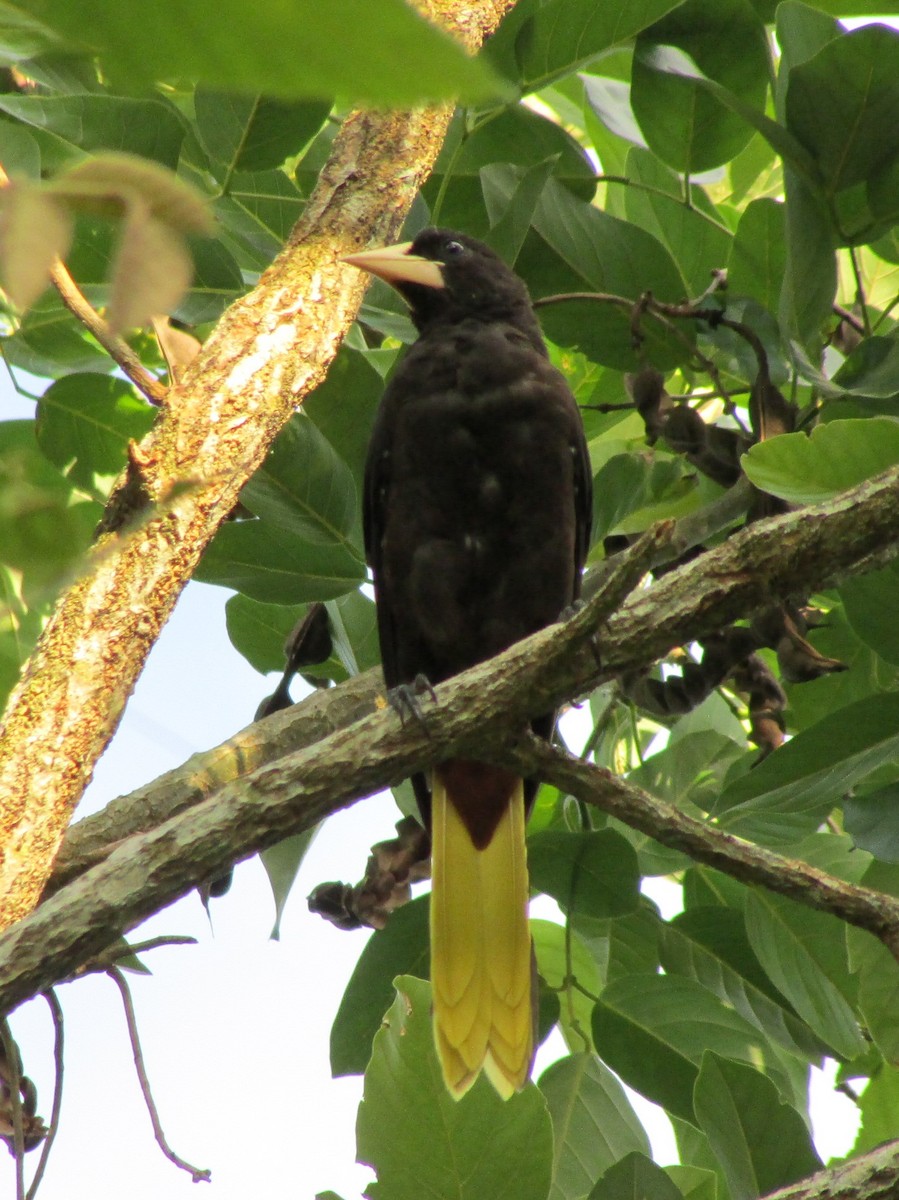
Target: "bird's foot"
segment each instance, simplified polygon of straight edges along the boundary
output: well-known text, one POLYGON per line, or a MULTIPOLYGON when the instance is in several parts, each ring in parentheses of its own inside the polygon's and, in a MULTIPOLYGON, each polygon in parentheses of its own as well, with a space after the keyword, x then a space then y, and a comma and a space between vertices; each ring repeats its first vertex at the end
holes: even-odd
POLYGON ((397 714, 404 726, 408 717, 414 718, 427 732, 427 722, 421 709, 420 698, 427 694, 436 704, 437 698, 435 690, 426 676, 420 673, 415 678, 411 684, 403 683, 387 691, 387 699, 390 706, 397 714))

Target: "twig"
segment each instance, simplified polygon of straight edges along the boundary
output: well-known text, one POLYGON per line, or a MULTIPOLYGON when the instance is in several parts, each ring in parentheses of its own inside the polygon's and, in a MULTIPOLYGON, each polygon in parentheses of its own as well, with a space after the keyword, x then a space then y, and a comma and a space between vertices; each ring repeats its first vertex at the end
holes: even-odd
POLYGON ((527 733, 516 747, 496 747, 495 762, 538 777, 597 807, 662 844, 688 854, 694 861, 713 866, 744 882, 759 885, 819 911, 827 912, 876 936, 899 962, 899 906, 894 898, 880 892, 843 881, 837 877, 753 843, 693 817, 594 764, 585 762, 527 733))
POLYGON ((163 1132, 144 1063, 133 1003, 129 986, 120 969, 116 967, 111 967, 105 972, 115 983, 121 994, 135 1066, 141 1089, 152 1125, 156 1141, 163 1153, 174 1165, 190 1174, 193 1182, 211 1181, 211 1172, 207 1169, 196 1168, 178 1156, 169 1145, 163 1132))
POLYGON ((137 355, 123 339, 112 333, 107 323, 86 299, 61 260, 57 260, 50 272, 50 278, 63 303, 69 310, 86 328, 151 404, 159 406, 164 403, 167 390, 143 365, 137 355))
POLYGON ((62 1099, 64 1068, 64 1024, 63 1015, 59 1001, 54 990, 50 989, 42 994, 49 1007, 55 1031, 54 1050, 55 1083, 52 1108, 47 1135, 42 1144, 40 1157, 26 1196, 26 1200, 34 1200, 43 1176, 59 1126, 62 1099))
POLYGON ((13 1128, 13 1150, 16 1167, 16 1200, 25 1200, 24 1165, 24 1134, 19 1056, 18 1048, 12 1034, 7 1017, 0 1020, 0 1041, 2 1041, 8 1071, 7 1084, 10 1096, 10 1111, 13 1128))

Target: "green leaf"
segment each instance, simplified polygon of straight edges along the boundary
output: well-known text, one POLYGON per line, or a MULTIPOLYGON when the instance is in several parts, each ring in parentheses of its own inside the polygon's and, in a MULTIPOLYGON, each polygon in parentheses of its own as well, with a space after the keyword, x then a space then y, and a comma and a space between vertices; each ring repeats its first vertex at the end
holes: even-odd
POLYGON ((696 81, 658 70, 653 55, 658 46, 673 46, 691 55, 704 75, 730 90, 748 106, 763 111, 768 81, 769 59, 763 26, 748 0, 688 0, 638 37, 634 62, 631 98, 634 113, 652 151, 678 171, 694 174, 714 168, 734 157, 750 141, 751 133, 742 118, 733 114, 696 81))
POLYGON ((771 1081, 752 1067, 727 1060, 709 1051, 704 1055, 696 1084, 694 1101, 697 1118, 723 1168, 733 1200, 750 1200, 819 1170, 823 1164, 814 1149, 809 1132, 800 1114, 782 1101, 771 1081))
POLYGON ((231 642, 256 670, 263 674, 283 670, 285 665, 285 642, 291 631, 306 612, 309 605, 267 604, 238 593, 229 598, 225 605, 226 625, 231 642))
POLYGON ((848 978, 843 925, 834 917, 804 908, 784 898, 754 891, 746 899, 746 927, 751 945, 773 983, 789 1001, 803 1021, 838 1055, 850 1059, 862 1053, 864 1045, 853 1010, 840 991, 836 981, 848 978))
POLYGON ((194 94, 194 105, 199 137, 212 162, 225 168, 220 177, 227 178, 235 171, 258 172, 280 167, 286 159, 298 156, 319 130, 327 117, 331 106, 329 101, 282 101, 263 96, 252 96, 216 91, 199 85, 194 94))
POLYGON ((487 44, 486 55, 504 75, 518 79, 523 92, 535 91, 579 69, 611 47, 627 41, 675 7, 677 0, 634 0, 626 4, 596 4, 594 0, 552 0, 540 6, 532 5, 525 15, 513 10, 487 44))
POLYGON ((601 1173, 631 1151, 650 1154, 649 1141, 621 1086, 612 1074, 595 1056, 582 1053, 559 1059, 543 1073, 538 1084, 546 1099, 553 1125, 555 1145, 552 1189, 547 1200, 576 1200, 587 1192, 601 1173))
POLYGON ((186 128, 172 107, 156 99, 134 99, 110 95, 81 93, 64 96, 23 95, 14 93, 0 93, 0 110, 37 130, 50 132, 60 139, 69 157, 81 159, 86 152, 102 150, 120 151, 156 161, 175 170, 186 128))
POLYGON ((862 947, 861 952, 853 955, 853 966, 858 972, 858 1007, 867 1032, 887 1062, 891 1064, 899 1062, 899 1027, 896 1020, 897 1003, 899 1003, 899 965, 889 950, 882 943, 853 929, 854 941, 862 947))
POLYGON ((885 1063, 878 1073, 874 1075, 860 1097, 859 1104, 862 1120, 858 1136, 852 1149, 851 1154, 861 1154, 899 1136, 899 1070, 885 1063))
POLYGON ((758 961, 747 944, 743 921, 731 909, 692 909, 661 929, 661 963, 667 974, 693 979, 715 994, 757 1029, 764 1037, 792 1054, 819 1063, 826 1048, 779 998, 773 999, 758 984, 755 973, 762 974, 758 961), (721 946, 722 938, 735 935, 735 944, 721 946), (693 936, 694 930, 703 936, 704 942, 693 936), (743 975, 735 963, 752 974, 743 975))
POLYGON ((800 433, 780 435, 753 446, 743 458, 743 467, 751 481, 762 490, 797 504, 819 503, 874 476, 899 461, 899 420, 890 416, 829 421, 814 428, 810 437, 800 433))
POLYGON ((894 563, 884 569, 848 579, 842 583, 840 589, 847 618, 858 637, 882 658, 891 663, 899 665, 899 626, 894 617, 893 606, 899 590, 899 571, 894 563))
POLYGON ((749 203, 742 213, 733 242, 728 267, 728 294, 736 296, 747 296, 755 299, 772 313, 776 313, 786 265, 785 212, 783 204, 769 198, 760 198, 749 203))
POLYGON ((293 416, 277 437, 265 461, 242 491, 241 501, 270 527, 291 532, 299 538, 316 544, 337 546, 360 556, 351 534, 357 522, 357 498, 355 485, 348 468, 306 413, 293 416))
POLYGON ((56 293, 52 292, 41 298, 27 313, 16 331, 2 340, 4 360, 12 366, 44 378, 54 378, 70 372, 111 370, 112 364, 108 356, 76 323, 56 293))
POLYGON ((682 1200, 682 1193, 662 1168, 653 1163, 646 1154, 634 1151, 609 1168, 589 1193, 588 1200, 658 1200, 682 1200))
POLYGON ((726 787, 717 806, 720 824, 735 832, 753 817, 793 814, 818 824, 823 815, 857 782, 883 763, 891 761, 899 748, 899 693, 881 693, 861 700, 827 716, 799 734, 751 771, 726 787))
POLYGON ((514 265, 528 232, 537 205, 546 182, 552 174, 557 161, 554 157, 524 170, 517 169, 508 164, 500 163, 484 166, 479 172, 490 225, 485 241, 504 258, 507 263, 514 265))
POLYGON ((730 1057, 752 1062, 757 1056, 762 1043, 756 1030, 711 992, 692 980, 667 976, 642 974, 618 979, 606 987, 594 1009, 592 1023, 594 1043, 599 1054, 624 1082, 684 1120, 694 1122, 693 1089, 703 1051, 710 1048, 730 1057))
POLYGON ((899 338, 892 336, 880 336, 874 335, 864 339, 847 358, 833 377, 833 383, 849 395, 865 399, 879 399, 894 400, 899 393, 899 338))
POLYGON ((843 802, 844 827, 858 847, 869 852, 882 862, 899 863, 899 784, 894 783, 860 795, 848 795, 843 802))
POLYGON ((280 939, 280 924, 286 902, 296 878, 297 873, 320 826, 316 826, 311 829, 285 839, 262 851, 259 855, 268 877, 276 907, 275 921, 270 936, 274 940, 280 939))
POLYGON ((261 6, 248 0, 196 0, 191 10, 191 29, 204 31, 202 37, 185 35, 183 7, 178 0, 158 0, 144 16, 143 35, 135 39, 132 11, 117 0, 32 0, 29 11, 73 45, 88 44, 99 52, 107 75, 116 83, 134 88, 158 79, 195 78, 221 90, 293 98, 340 94, 373 104, 405 105, 458 96, 467 100, 494 98, 504 89, 485 64, 467 57, 460 45, 420 17, 400 0, 379 0, 377 15, 377 53, 372 53, 372 12, 365 0, 334 0, 325 6, 309 0, 291 0, 261 6))
POLYGON ((822 346, 822 326, 830 318, 837 285, 837 269, 834 234, 830 215, 815 188, 799 170, 784 166, 784 189, 786 197, 786 226, 787 254, 786 267, 778 314, 782 325, 790 336, 798 341, 815 360, 819 357, 822 346))
POLYGON ((636 853, 621 835, 610 829, 585 833, 546 831, 534 835, 529 839, 528 850, 529 872, 532 886, 556 899, 563 911, 569 914, 578 913, 595 917, 616 917, 635 911, 639 900, 639 875, 636 853))
POLYGON ((398 974, 429 978, 429 895, 417 898, 394 912, 384 929, 375 931, 369 936, 344 993, 333 1022, 330 1038, 330 1062, 333 1077, 364 1073, 371 1054, 372 1044, 394 995, 393 981, 398 974))
POLYGON ((598 964, 585 943, 574 930, 546 920, 532 919, 530 925, 538 971, 548 986, 560 993, 561 1007, 560 1023, 568 1045, 581 1050, 590 1037, 591 1012, 593 1003, 591 998, 599 993, 601 984, 598 964), (576 981, 577 987, 572 986, 572 981, 576 981))
POLYGON ((227 193, 215 202, 215 214, 225 228, 243 243, 243 248, 249 251, 260 269, 264 268, 281 247, 303 210, 304 200, 293 181, 281 170, 248 173, 238 172, 231 176, 227 193))
POLYGON ((95 502, 82 502, 71 486, 40 452, 36 443, 33 420, 0 422, 0 563, 11 569, 16 580, 16 594, 28 609, 51 599, 86 554, 102 510, 95 502))
POLYGON ((344 345, 329 369, 325 381, 304 401, 304 408, 319 430, 350 470, 356 483, 356 494, 362 495, 365 462, 373 424, 384 386, 383 379, 363 354, 344 345))
POLYGON ((723 269, 727 264, 733 238, 700 188, 692 188, 690 205, 684 203, 683 184, 677 175, 646 150, 635 146, 627 155, 626 172, 633 185, 625 190, 625 209, 628 219, 658 238, 673 257, 686 283, 690 297, 702 294, 711 282, 713 271, 723 269))
MULTIPOLYGON (((572 196, 552 178, 544 189, 532 223, 544 245, 533 249, 536 284, 534 295, 561 290, 554 279, 548 288, 540 282, 538 259, 546 269, 548 247, 556 254, 570 274, 571 286, 564 289, 608 292, 635 301, 648 289, 655 297, 675 303, 683 297, 686 286, 670 255, 656 238, 640 229, 572 196)), ((639 360, 633 351, 629 308, 607 303, 569 302, 542 308, 539 315, 554 343, 577 346, 596 361, 624 370, 633 368, 639 360)), ((680 344, 674 352, 655 323, 648 319, 643 326, 646 341, 641 351, 652 354, 657 365, 674 353, 674 362, 685 353, 680 344)), ((522 257, 526 275, 531 263, 529 244, 525 245, 522 257)))
POLYGON ((718 1200, 718 1190, 717 1179, 714 1172, 694 1166, 686 1166, 677 1164, 664 1167, 665 1172, 680 1191, 685 1200, 718 1200))
POLYGON ((5 706, 7 697, 19 678, 21 669, 31 652, 42 630, 48 605, 27 606, 20 593, 18 574, 0 563, 0 706, 5 706))
POLYGON ((407 976, 396 980, 397 996, 375 1041, 357 1121, 357 1157, 374 1168, 379 1179, 365 1193, 374 1200, 421 1200, 423 1194, 435 1200, 545 1200, 550 1186, 552 1163, 552 1127, 542 1094, 533 1084, 504 1102, 483 1076, 460 1102, 453 1099, 444 1087, 434 1049, 428 984, 407 976))
POLYGON ((113 480, 125 466, 128 440, 138 441, 151 429, 156 411, 136 396, 132 385, 115 378, 92 374, 75 374, 57 381, 47 389, 38 404, 35 431, 39 447, 49 460, 76 484, 98 499, 104 499, 113 480))
POLYGON ((899 33, 883 25, 869 25, 828 42, 815 56, 790 70, 785 106, 787 126, 815 158, 826 189, 830 194, 865 181, 899 156, 899 127, 885 116, 899 107, 899 33))
POLYGON ((301 541, 294 531, 259 520, 228 522, 219 531, 194 573, 195 578, 239 591, 257 600, 277 604, 295 604, 335 598, 358 587, 365 577, 364 567, 357 555, 341 544, 301 541))

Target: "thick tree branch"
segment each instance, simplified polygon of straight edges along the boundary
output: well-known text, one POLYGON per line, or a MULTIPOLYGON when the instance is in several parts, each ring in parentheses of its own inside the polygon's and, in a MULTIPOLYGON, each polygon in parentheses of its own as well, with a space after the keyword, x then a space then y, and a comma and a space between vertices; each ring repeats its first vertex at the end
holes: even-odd
MULTIPOLYGON (((450 118, 449 106, 405 112, 355 112, 344 123, 304 213, 285 248, 251 293, 229 309, 178 385, 170 389, 158 423, 136 451, 107 511, 104 533, 88 557, 83 575, 63 594, 9 702, 0 736, 0 928, 27 913, 39 898, 70 815, 114 729, 146 657, 204 549, 298 402, 320 382, 357 310, 365 284, 359 273, 339 264, 338 256, 367 243, 395 240, 416 191, 433 166, 450 118)), ((509 0, 448 0, 428 7, 472 49, 497 25, 509 0)))
POLYGON ((893 1200, 899 1193, 899 1141, 890 1141, 861 1156, 766 1195, 762 1200, 893 1200))
MULTIPOLYGON (((644 561, 658 552, 658 541, 648 540, 615 563, 605 588, 569 621, 544 631, 438 688, 439 704, 425 732, 414 723, 403 730, 391 712, 377 712, 301 751, 285 754, 228 783, 206 799, 114 849, 108 859, 59 892, 0 939, 0 1011, 12 1007, 73 970, 143 918, 237 859, 311 826, 333 811, 456 752, 492 757, 520 753, 520 732, 528 715, 547 710, 623 670, 633 670, 678 646, 793 592, 806 593, 833 583, 874 553, 899 541, 898 467, 829 503, 759 522, 627 600, 612 616, 607 613, 644 561), (603 659, 598 663, 591 635, 598 629, 603 659)), ((899 903, 864 889, 829 894, 844 905, 843 915, 877 933, 894 947, 899 923, 899 903)), ((720 869, 743 872, 754 848, 710 828, 704 842, 691 827, 692 846, 713 854, 720 869)), ((267 738, 270 724, 277 721, 275 738, 289 739, 291 723, 305 724, 301 708, 266 720, 241 738, 267 738)), ((762 855, 753 862, 760 883, 776 862, 778 875, 796 866, 790 859, 762 855)), ((792 896, 807 903, 820 878, 794 876, 792 896)), ((671 836, 683 836, 673 814, 669 816, 671 836)), ((589 768, 604 788, 609 781, 595 768, 589 768)), ((218 751, 218 761, 231 769, 225 752, 218 751)), ((636 826, 647 818, 637 810, 636 826)), ((626 804, 618 815, 628 821, 626 804)))

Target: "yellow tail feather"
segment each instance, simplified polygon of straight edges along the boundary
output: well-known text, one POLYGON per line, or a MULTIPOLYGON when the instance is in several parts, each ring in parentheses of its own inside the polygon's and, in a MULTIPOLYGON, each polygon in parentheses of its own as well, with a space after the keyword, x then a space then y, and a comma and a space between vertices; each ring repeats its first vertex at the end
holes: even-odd
POLYGON ((521 781, 486 848, 478 851, 438 775, 434 772, 432 802, 432 840, 431 957, 435 1039, 446 1085, 453 1096, 459 1099, 471 1087, 482 1068, 503 1099, 522 1087, 528 1078, 533 1052, 533 1013, 531 993, 531 946, 527 915, 528 895, 524 801, 521 781))

